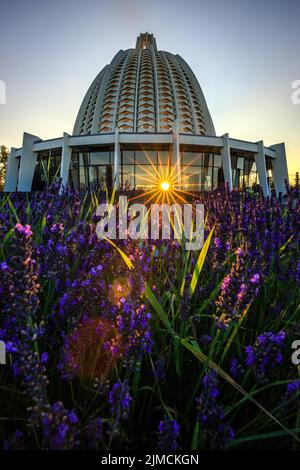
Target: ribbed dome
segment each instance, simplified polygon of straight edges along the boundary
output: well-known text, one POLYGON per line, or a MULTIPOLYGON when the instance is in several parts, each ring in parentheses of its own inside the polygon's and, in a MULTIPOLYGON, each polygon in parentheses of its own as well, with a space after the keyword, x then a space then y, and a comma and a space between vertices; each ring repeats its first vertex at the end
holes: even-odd
POLYGON ((174 55, 168 52, 157 50, 156 41, 152 34, 145 33, 138 36, 135 49, 122 50, 118 52, 109 65, 105 66, 97 76, 88 90, 81 105, 74 127, 73 135, 82 135, 114 132, 117 126, 121 132, 146 133, 170 132, 177 119, 180 133, 200 135, 215 135, 213 123, 203 94, 197 79, 188 65, 179 55, 174 55))

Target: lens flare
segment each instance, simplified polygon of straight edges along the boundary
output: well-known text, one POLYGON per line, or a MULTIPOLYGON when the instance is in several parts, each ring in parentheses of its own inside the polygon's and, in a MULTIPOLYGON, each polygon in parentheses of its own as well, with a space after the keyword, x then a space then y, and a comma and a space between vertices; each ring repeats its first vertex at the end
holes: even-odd
MULTIPOLYGON (((135 161, 136 168, 138 168, 138 183, 135 188, 142 191, 130 198, 130 201, 143 198, 144 204, 157 203, 162 204, 166 203, 170 204, 177 203, 185 203, 196 194, 193 192, 199 190, 199 170, 197 168, 194 172, 192 166, 197 159, 197 156, 188 164, 181 168, 181 166, 178 162, 172 163, 172 154, 171 150, 167 159, 158 151, 157 155, 158 159, 156 162, 152 154, 148 153, 146 149, 140 148, 148 162, 146 165, 135 161), (192 182, 194 178, 198 179, 196 182, 192 182)), ((130 173, 131 178, 136 178, 135 173, 130 173)))
POLYGON ((98 318, 87 318, 82 320, 80 324, 75 329, 68 338, 66 347, 64 353, 64 358, 69 372, 73 375, 77 376, 84 381, 91 381, 95 379, 105 380, 115 365, 122 355, 122 338, 112 323, 106 320, 98 318))
POLYGON ((108 297, 110 301, 113 305, 118 305, 121 299, 124 298, 126 299, 131 293, 132 289, 130 283, 128 282, 128 278, 120 278, 120 279, 113 281, 108 293, 108 297))
POLYGON ((160 186, 162 190, 167 191, 170 189, 170 185, 169 182, 165 181, 163 181, 160 186))

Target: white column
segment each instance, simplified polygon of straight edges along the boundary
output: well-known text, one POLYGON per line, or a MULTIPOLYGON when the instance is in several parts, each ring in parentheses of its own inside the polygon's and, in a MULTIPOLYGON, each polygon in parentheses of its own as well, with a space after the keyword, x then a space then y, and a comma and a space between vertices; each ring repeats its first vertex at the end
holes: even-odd
POLYGON ((27 192, 31 191, 32 184, 35 168, 36 167, 37 153, 34 152, 34 142, 40 139, 38 137, 27 133, 23 133, 23 139, 22 152, 20 164, 18 184, 18 191, 22 191, 27 192))
POLYGON ((275 150, 276 154, 276 158, 272 160, 272 173, 276 196, 279 196, 279 193, 282 193, 282 195, 286 195, 286 186, 285 181, 289 180, 288 174, 288 170, 286 152, 285 146, 284 142, 279 144, 276 144, 269 147, 275 150))
POLYGON ((115 189, 119 189, 120 169, 120 150, 119 135, 119 131, 117 125, 115 128, 115 133, 114 152, 114 182, 115 189))
POLYGON ((177 187, 180 191, 181 187, 181 162, 180 147, 179 126, 179 122, 177 118, 174 123, 172 128, 173 138, 173 146, 172 150, 173 154, 173 160, 176 167, 175 171, 175 175, 177 182, 177 187))
POLYGON ((231 155, 229 138, 229 134, 228 133, 223 135, 223 146, 221 150, 222 159, 223 165, 224 179, 228 186, 229 191, 233 191, 233 179, 232 174, 231 155))
POLYGON ((267 197, 270 195, 270 191, 267 177, 266 162, 265 156, 264 145, 263 141, 261 141, 257 143, 258 149, 258 151, 255 155, 255 160, 259 179, 259 183, 262 189, 264 196, 267 197))
POLYGON ((61 157, 61 165, 60 170, 61 186, 63 187, 68 185, 69 177, 69 170, 70 166, 72 149, 69 145, 69 141, 70 135, 64 132, 63 137, 63 143, 61 157))
POLYGON ((10 152, 8 156, 7 165, 6 175, 5 179, 4 190, 6 192, 15 192, 17 188, 18 176, 18 171, 19 159, 15 157, 16 152, 16 148, 11 148, 10 152))

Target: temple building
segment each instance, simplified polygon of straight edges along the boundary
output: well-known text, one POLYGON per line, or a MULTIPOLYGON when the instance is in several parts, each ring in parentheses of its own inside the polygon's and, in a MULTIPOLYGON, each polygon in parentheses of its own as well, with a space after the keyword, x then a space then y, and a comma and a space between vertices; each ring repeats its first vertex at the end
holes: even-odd
POLYGON ((135 48, 119 51, 108 65, 101 70, 88 89, 78 112, 72 135, 64 133, 62 137, 45 140, 24 132, 22 148, 12 148, 9 155, 5 187, 6 192, 40 190, 53 181, 60 181, 62 185, 74 187, 98 187, 106 184, 109 177, 117 188, 148 189, 162 173, 166 179, 169 174, 176 175, 175 186, 182 190, 206 191, 215 189, 226 182, 230 189, 250 188, 258 183, 267 197, 270 193, 271 180, 277 195, 285 193, 285 181, 288 177, 287 162, 284 143, 279 143, 266 147, 263 141, 251 142, 235 139, 228 134, 217 136, 206 101, 196 76, 181 56, 157 49, 156 41, 152 34, 142 33, 137 39, 135 48))

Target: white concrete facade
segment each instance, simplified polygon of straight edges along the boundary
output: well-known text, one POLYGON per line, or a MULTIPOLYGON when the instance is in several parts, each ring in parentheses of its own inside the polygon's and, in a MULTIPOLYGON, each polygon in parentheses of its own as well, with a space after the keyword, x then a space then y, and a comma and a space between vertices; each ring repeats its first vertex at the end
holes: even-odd
POLYGON ((43 141, 34 136, 25 133, 23 141, 25 145, 20 149, 13 148, 9 154, 6 180, 4 190, 8 192, 15 191, 30 191, 33 177, 33 173, 38 153, 45 150, 60 149, 62 154, 60 177, 65 186, 68 182, 68 178, 72 149, 99 148, 99 146, 110 145, 114 147, 114 178, 117 183, 120 170, 120 148, 127 144, 153 145, 162 144, 172 145, 175 163, 180 167, 180 148, 188 144, 200 151, 205 148, 206 152, 210 151, 214 153, 217 148, 222 157, 224 179, 231 191, 233 187, 231 160, 231 151, 253 153, 257 167, 259 181, 265 196, 269 196, 270 192, 266 168, 266 156, 272 161, 272 173, 276 194, 285 194, 285 181, 289 179, 284 144, 277 144, 270 147, 264 147, 263 142, 253 143, 230 138, 228 134, 220 137, 216 136, 191 136, 178 133, 175 128, 173 133, 149 134, 131 134, 127 133, 101 134, 81 136, 71 136, 65 133, 63 137, 51 140, 43 141))
POLYGON ((198 152, 217 154, 221 155, 224 180, 231 191, 234 187, 233 175, 235 170, 232 165, 233 155, 239 153, 249 156, 255 161, 260 185, 265 196, 270 196, 268 170, 271 169, 276 195, 285 193, 285 180, 288 180, 288 170, 284 143, 266 147, 263 142, 248 142, 232 138, 228 133, 220 137, 216 136, 214 125, 202 91, 197 79, 188 65, 179 55, 157 50, 156 41, 152 34, 144 33, 138 36, 135 49, 122 50, 117 53, 109 65, 103 68, 89 87, 80 107, 74 126, 73 135, 64 133, 62 137, 44 141, 33 135, 24 132, 22 149, 12 148, 8 160, 5 191, 31 191, 38 154, 42 152, 51 151, 59 152, 61 159, 59 176, 63 186, 68 184, 72 153, 86 148, 90 152, 102 146, 113 148, 113 179, 116 186, 119 184, 121 168, 121 153, 124 146, 145 145, 152 146, 165 145, 172 146, 173 160, 176 164, 178 177, 177 186, 181 188, 181 155, 184 148, 189 147, 198 152))

